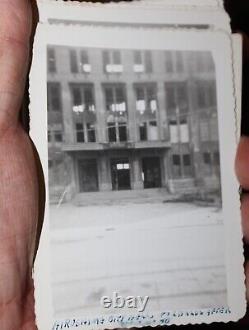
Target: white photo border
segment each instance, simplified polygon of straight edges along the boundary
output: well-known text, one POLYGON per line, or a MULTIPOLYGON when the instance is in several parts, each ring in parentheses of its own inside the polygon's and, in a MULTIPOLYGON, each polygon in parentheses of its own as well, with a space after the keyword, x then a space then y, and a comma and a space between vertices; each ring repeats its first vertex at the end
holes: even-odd
MULTIPOLYGON (((30 77, 30 135, 35 144, 41 159, 45 177, 46 186, 48 187, 48 161, 47 128, 47 45, 90 47, 102 47, 114 49, 148 49, 165 50, 169 49, 178 50, 203 50, 212 52, 216 65, 219 129, 221 161, 221 165, 223 212, 226 240, 226 267, 229 313, 223 310, 194 311, 181 314, 180 318, 174 314, 170 314, 167 323, 181 325, 190 323, 194 324, 205 323, 236 321, 243 317, 246 311, 244 264, 241 223, 240 216, 240 203, 238 191, 239 187, 234 172, 234 162, 237 144, 235 109, 235 85, 233 73, 232 51, 233 43, 230 35, 222 31, 217 32, 209 31, 192 31, 175 29, 169 30, 165 29, 151 28, 146 29, 146 38, 144 38, 145 28, 130 28, 83 26, 85 27, 73 26, 38 24, 34 47, 34 54, 30 77)), ((50 239, 49 224, 49 204, 47 200, 44 226, 39 250, 35 268, 36 308, 38 327, 42 330, 52 329, 54 322, 52 315, 52 304, 49 243, 50 239)), ((102 324, 86 324, 79 328, 100 329, 126 327, 154 325, 162 325, 161 311, 153 311, 155 316, 155 322, 149 325, 148 320, 143 320, 119 324, 106 321, 102 324)), ((82 317, 86 316, 82 310, 82 317)))

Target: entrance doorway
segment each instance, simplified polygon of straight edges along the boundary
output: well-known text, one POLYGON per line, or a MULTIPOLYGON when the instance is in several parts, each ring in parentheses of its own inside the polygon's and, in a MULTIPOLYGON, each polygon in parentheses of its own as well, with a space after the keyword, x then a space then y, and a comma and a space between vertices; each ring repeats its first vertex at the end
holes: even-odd
POLYGON ((142 164, 143 172, 144 189, 155 188, 160 188, 161 186, 161 171, 160 158, 158 157, 149 157, 147 158, 143 158, 142 164))
POLYGON ((94 159, 88 159, 84 160, 80 160, 78 164, 79 168, 79 186, 80 192, 95 192, 99 190, 98 184, 98 180, 97 161, 94 159))
POLYGON ((126 159, 112 159, 111 162, 111 167, 112 185, 112 189, 115 190, 130 190, 131 188, 130 175, 130 164, 128 158, 126 159))

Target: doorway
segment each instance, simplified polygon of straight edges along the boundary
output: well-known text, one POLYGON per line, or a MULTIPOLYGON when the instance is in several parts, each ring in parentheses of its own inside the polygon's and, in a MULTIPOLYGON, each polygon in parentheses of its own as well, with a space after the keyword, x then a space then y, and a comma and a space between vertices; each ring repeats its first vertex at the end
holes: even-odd
POLYGON ((131 188, 130 175, 130 165, 128 157, 126 160, 126 158, 124 159, 112 159, 111 162, 111 169, 112 185, 112 189, 115 190, 130 190, 131 188))
POLYGON ((80 160, 78 164, 79 168, 79 186, 80 192, 95 192, 99 190, 98 184, 98 180, 97 161, 94 159, 88 159, 84 160, 80 160))
POLYGON ((162 184, 161 183, 161 171, 160 158, 158 157, 145 157, 147 158, 143 158, 142 164, 143 172, 144 189, 155 188, 160 188, 162 184))

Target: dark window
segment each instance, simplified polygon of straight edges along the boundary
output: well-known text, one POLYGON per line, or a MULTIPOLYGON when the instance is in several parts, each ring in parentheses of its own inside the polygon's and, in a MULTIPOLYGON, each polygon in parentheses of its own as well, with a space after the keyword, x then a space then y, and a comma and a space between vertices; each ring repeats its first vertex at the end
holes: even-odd
POLYGON ((93 86, 89 84, 72 84, 71 91, 72 89, 72 100, 73 106, 82 106, 84 111, 94 112, 95 110, 95 104, 93 86))
POLYGON ((85 87, 84 90, 84 99, 85 109, 89 111, 93 111, 94 104, 95 104, 94 100, 93 89, 92 87, 85 87))
POLYGON ((122 142, 127 141, 127 125, 125 124, 119 123, 118 127, 119 129, 119 140, 122 142))
POLYGON ((145 91, 144 86, 138 86, 140 87, 136 87, 136 95, 137 101, 142 101, 146 102, 145 91))
POLYGON ((57 130, 54 131, 54 136, 55 142, 62 142, 63 141, 62 132, 57 130))
POLYGON ((211 154, 209 152, 205 152, 204 154, 203 152, 203 159, 205 164, 210 165, 211 165, 211 154))
POLYGON ((181 111, 187 111, 188 109, 188 100, 187 87, 186 83, 178 82, 180 83, 167 83, 166 86, 166 95, 167 109, 171 110, 175 110, 177 108, 181 111))
POLYGON ((82 123, 76 123, 76 141, 79 142, 85 142, 84 133, 84 127, 82 123))
POLYGON ((146 51, 145 54, 145 69, 147 73, 152 73, 153 69, 152 59, 152 55, 150 51, 146 51))
POLYGON ((78 73, 78 67, 77 54, 76 50, 70 50, 70 64, 71 72, 74 73, 78 73))
POLYGON ((166 71, 169 73, 173 73, 174 69, 173 62, 173 58, 172 53, 171 51, 167 51, 165 54, 166 60, 166 71))
POLYGON ((50 170, 53 166, 53 161, 52 160, 48 160, 48 166, 50 170))
POLYGON ((117 86, 119 85, 115 86, 105 87, 105 88, 106 110, 109 111, 116 113, 116 115, 123 115, 127 112, 126 109, 126 105, 125 88, 122 86, 117 86))
POLYGON ((113 89, 108 87, 108 88, 105 89, 106 105, 106 110, 109 111, 113 111, 113 105, 115 102, 113 89))
POLYGON ((106 116, 108 133, 108 137, 110 142, 118 142, 127 141, 127 120, 128 116, 126 103, 125 86, 118 84, 116 85, 110 85, 104 86, 105 97, 106 103, 106 116))
POLYGON ((122 64, 121 63, 121 55, 120 51, 115 50, 114 52, 113 50, 113 64, 118 65, 122 64))
POLYGON ((116 90, 116 103, 119 104, 123 104, 121 103, 125 102, 125 98, 124 89, 123 87, 117 87, 116 90))
POLYGON ((183 56, 182 52, 177 51, 176 54, 176 69, 178 73, 182 73, 184 70, 183 56))
POLYGON ((173 174, 172 172, 174 178, 180 178, 182 173, 181 172, 181 160, 180 155, 174 154, 172 156, 173 169, 172 167, 173 174))
POLYGON ((142 141, 146 141, 147 139, 147 123, 142 123, 139 125, 140 139, 142 141))
POLYGON ((108 134, 109 142, 116 142, 117 140, 116 130, 116 126, 114 122, 112 123, 108 123, 108 134))
POLYGON ((93 85, 89 84, 71 84, 72 97, 72 101, 75 124, 76 134, 76 142, 96 142, 96 137, 95 126, 96 120, 95 103, 93 89, 93 85))
POLYGON ((87 126, 88 142, 96 142, 95 130, 95 126, 92 124, 88 123, 87 126))
POLYGON ((83 104, 82 95, 80 86, 74 86, 72 90, 73 104, 74 106, 78 106, 83 104))
POLYGON ((48 100, 47 98, 48 104, 48 111, 60 111, 62 110, 61 103, 61 88, 59 83, 54 83, 54 82, 52 83, 48 83, 48 87, 47 85, 48 91, 48 100))
POLYGON ((119 68, 114 68, 113 65, 118 66, 122 64, 121 57, 121 52, 118 50, 109 50, 111 51, 104 50, 102 54, 103 54, 103 62, 104 72, 109 73, 117 73, 123 71, 119 68), (109 67, 108 69, 108 65, 110 65, 113 67, 109 67))
POLYGON ((170 109, 175 109, 176 107, 176 96, 175 89, 174 85, 168 85, 166 89, 166 94, 167 108, 170 109))
POLYGON ((141 65, 143 64, 142 53, 141 51, 135 51, 134 54, 134 64, 137 65, 141 65))
POLYGON ((51 73, 55 73, 56 71, 56 62, 55 49, 51 48, 48 48, 47 53, 48 69, 49 72, 51 73))
POLYGON ((173 165, 178 166, 180 166, 181 162, 180 164, 180 155, 178 155, 174 154, 173 156, 172 154, 173 165))
POLYGON ((91 70, 91 66, 90 68, 89 63, 88 52, 85 50, 81 50, 80 53, 80 62, 81 72, 85 73, 89 73, 91 70))
POLYGON ((184 154, 183 157, 183 162, 184 166, 189 167, 187 166, 191 166, 191 158, 189 154, 184 154))
POLYGON ((88 54, 89 53, 85 50, 81 50, 80 55, 81 63, 82 65, 87 64, 89 63, 88 54))
POLYGON ((188 103, 188 99, 186 85, 184 84, 179 84, 177 87, 177 97, 180 108, 181 106, 183 107, 187 105, 188 103))
POLYGON ((170 120, 169 123, 170 126, 176 126, 177 125, 177 121, 175 120, 170 120))
POLYGON ((48 130, 48 135, 47 133, 48 138, 48 142, 51 142, 51 132, 52 131, 48 130))
POLYGON ((150 115, 156 116, 157 106, 157 100, 156 87, 151 85, 145 84, 144 85, 136 86, 136 92, 137 106, 136 106, 138 113, 139 111, 142 116, 146 110, 150 115))
POLYGON ((109 51, 104 50, 102 54, 103 54, 103 65, 105 73, 106 71, 106 67, 109 63, 110 65, 110 55, 109 51))
POLYGON ((157 127, 157 122, 155 121, 150 121, 149 124, 150 126, 157 127))

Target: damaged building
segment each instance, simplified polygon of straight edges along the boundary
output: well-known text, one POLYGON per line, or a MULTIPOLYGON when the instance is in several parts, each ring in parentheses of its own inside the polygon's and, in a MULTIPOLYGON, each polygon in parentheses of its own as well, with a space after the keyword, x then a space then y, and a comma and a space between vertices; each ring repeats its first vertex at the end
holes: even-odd
POLYGON ((218 129, 215 64, 211 52, 111 49, 56 47, 50 46, 47 51, 48 82, 47 86, 48 116, 48 150, 50 197, 51 201, 61 199, 70 200, 85 193, 105 191, 157 189, 174 194, 209 192, 219 194, 220 190, 219 140, 218 129))

